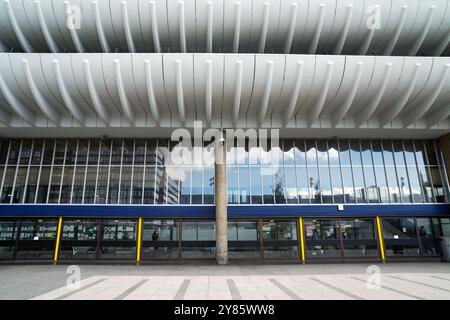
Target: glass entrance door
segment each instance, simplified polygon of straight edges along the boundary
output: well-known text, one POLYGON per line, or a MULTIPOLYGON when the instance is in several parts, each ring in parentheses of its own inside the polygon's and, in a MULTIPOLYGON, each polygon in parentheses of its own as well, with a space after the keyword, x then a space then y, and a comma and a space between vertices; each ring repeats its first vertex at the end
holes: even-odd
POLYGON ((379 249, 375 229, 375 221, 372 219, 339 219, 343 250, 343 254, 344 258, 366 258, 371 257, 376 259, 379 255, 379 249))
POLYGON ((258 221, 228 221, 228 250, 230 259, 261 259, 261 247, 259 234, 258 221))
POLYGON ((93 260, 97 258, 98 248, 98 220, 80 220, 64 219, 59 253, 59 260, 93 260))
POLYGON ((299 245, 297 231, 297 220, 274 220, 264 221, 264 220, 260 222, 262 238, 263 241, 262 246, 263 249, 262 254, 263 259, 292 259, 294 260, 299 258, 299 245))
POLYGON ((19 236, 16 255, 15 258, 18 260, 45 260, 52 261, 56 242, 56 238, 58 221, 55 219, 42 220, 24 220, 19 223, 19 236))
POLYGON ((214 221, 202 221, 181 221, 182 229, 182 239, 181 243, 182 253, 182 259, 215 259, 215 245, 216 227, 214 221))
POLYGON ((354 218, 340 219, 322 219, 304 219, 305 249, 307 258, 314 259, 321 259, 325 260, 342 259, 370 258, 377 259, 379 256, 379 252, 374 219, 358 219, 354 218))
POLYGON ((341 243, 339 238, 338 221, 335 219, 305 219, 304 222, 305 248, 306 257, 314 259, 335 258, 342 258, 341 243))
POLYGON ((430 218, 384 218, 382 221, 385 249, 387 258, 406 258, 429 257, 439 257, 440 253, 438 239, 441 235, 443 230, 441 222, 446 219, 430 218))
POLYGON ((15 220, 1 220, 0 223, 0 260, 12 260, 14 257, 17 237, 17 233, 18 227, 19 222, 15 220))
POLYGON ((141 256, 142 260, 170 260, 179 259, 181 254, 179 236, 180 229, 179 228, 179 221, 170 219, 154 219, 150 220, 144 220, 143 225, 143 230, 141 256))

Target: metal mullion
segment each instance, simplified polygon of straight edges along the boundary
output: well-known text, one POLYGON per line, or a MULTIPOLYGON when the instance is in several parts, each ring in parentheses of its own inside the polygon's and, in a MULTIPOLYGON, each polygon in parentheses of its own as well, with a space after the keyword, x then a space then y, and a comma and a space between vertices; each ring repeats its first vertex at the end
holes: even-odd
POLYGON ((35 140, 33 137, 31 147, 29 160, 26 174, 25 178, 24 189, 22 199, 19 203, 24 203, 25 201, 26 192, 28 184, 30 170, 32 157, 33 156, 35 141, 35 140))
POLYGON ((260 158, 259 156, 260 162, 259 160, 260 171, 261 189, 261 203, 264 204, 265 204, 264 197, 264 181, 262 171, 263 167, 262 169, 262 148, 261 145, 259 149, 260 155, 259 154, 260 158))
POLYGON ((23 139, 21 139, 20 147, 19 148, 19 152, 16 165, 16 170, 14 176, 13 185, 10 199, 10 203, 12 203, 14 196, 16 180, 17 180, 17 175, 19 170, 20 159, 22 151, 23 143, 23 139))
POLYGON ((369 200, 368 195, 369 195, 368 191, 367 182, 365 176, 364 164, 362 156, 362 149, 361 140, 358 140, 359 151, 359 155, 361 162, 361 167, 363 178, 364 187, 366 200, 365 203, 369 203, 369 200))
POLYGON ((341 155, 340 146, 340 142, 338 138, 336 141, 336 142, 338 154, 339 168, 339 172, 341 179, 341 185, 343 196, 343 203, 345 204, 347 203, 346 200, 344 182, 342 170, 341 155))
POLYGON ((378 184, 378 182, 375 168, 375 164, 373 154, 373 149, 372 140, 369 140, 370 151, 371 155, 372 164, 372 168, 374 176, 375 183, 377 191, 378 197, 378 203, 381 203, 381 193, 378 184))
MULTIPOLYGON (((286 205, 287 203, 287 198, 286 183, 286 173, 285 168, 284 151, 284 140, 281 140, 281 152, 283 176, 283 182, 285 187, 284 190, 284 199, 286 205)), ((275 198, 275 202, 276 204, 276 200, 275 198)))
POLYGON ((0 196, 3 192, 4 182, 6 175, 7 170, 9 162, 10 151, 12 143, 12 139, 9 139, 8 149, 6 158, 5 162, 5 166, 0 187, 0 196))
POLYGON ((51 165, 50 169, 49 182, 47 193, 46 203, 48 204, 50 192, 52 182, 52 178, 54 166, 54 164, 56 149, 57 139, 55 139, 54 142, 53 152, 51 165))
MULTIPOLYGON (((235 151, 234 156, 235 154, 236 166, 237 178, 237 182, 238 200, 238 204, 240 204, 241 200, 240 183, 240 173, 239 166, 240 168, 239 160, 237 155, 238 151, 238 148, 235 148, 234 151, 235 151)), ((236 141, 236 145, 238 145, 238 141, 236 141)))
POLYGON ((320 202, 322 205, 323 203, 322 187, 321 178, 319 165, 318 154, 318 148, 317 139, 314 139, 315 150, 316 156, 316 165, 318 177, 319 188, 320 202))
POLYGON ((349 152, 350 167, 351 171, 352 179, 352 183, 354 191, 355 199, 355 203, 358 204, 358 196, 356 192, 355 182, 354 175, 353 160, 352 162, 351 147, 350 141, 348 138, 347 143, 347 145, 349 152))
POLYGON ((131 189, 129 200, 129 204, 132 204, 133 195, 134 187, 134 179, 135 163, 136 145, 136 139, 133 139, 133 147, 132 164, 131 181, 131 186, 130 191, 131 189))
POLYGON ((328 140, 325 140, 326 144, 326 145, 327 163, 329 179, 330 183, 331 195, 332 203, 335 204, 334 194, 333 181, 331 173, 331 169, 329 153, 329 145, 328 140))
POLYGON ((383 169, 385 177, 386 184, 388 192, 388 197, 389 203, 392 203, 391 192, 389 186, 389 182, 387 174, 387 168, 385 159, 384 154, 384 148, 383 141, 381 140, 379 140, 381 151, 382 158, 383 164, 383 169))
MULTIPOLYGON (((411 140, 411 145, 412 143, 414 157, 416 172, 418 177, 422 176, 420 174, 417 158, 416 152, 415 141, 413 140, 411 140)), ((420 183, 420 187, 422 195, 422 203, 426 203, 426 191, 424 187, 423 183, 420 183)), ((426 169, 426 164, 425 167, 426 169)))
MULTIPOLYGON (((250 144, 249 142, 248 151, 248 183, 249 183, 248 187, 249 191, 248 189, 249 203, 252 204, 253 204, 253 198, 252 177, 252 168, 250 162, 250 155, 251 151, 250 144)), ((227 165, 227 198, 228 196, 228 162, 227 165)), ((216 198, 214 196, 214 202, 216 202, 216 198)), ((214 182, 216 178, 214 175, 214 182)), ((238 236, 237 232, 236 235, 238 236)), ((239 239, 239 238, 240 237, 236 238, 239 239)))
POLYGON ((106 198, 105 203, 108 204, 109 200, 109 188, 111 172, 112 153, 113 145, 113 139, 111 139, 110 148, 110 157, 108 167, 108 176, 107 183, 106 194, 106 198))
MULTIPOLYGON (((165 200, 164 204, 168 205, 169 191, 168 185, 169 187, 169 179, 166 166, 164 163, 164 173, 165 185, 164 189, 165 195, 165 200)), ((168 138, 167 143, 167 147, 169 156, 171 151, 170 148, 170 141, 168 138)))
POLYGON ((396 177, 400 192, 400 203, 403 204, 403 188, 401 185, 399 178, 397 164, 395 157, 395 150, 393 142, 393 140, 390 140, 393 160, 394 164, 394 168, 396 173, 396 177))
MULTIPOLYGON (((37 200, 38 193, 39 189, 41 174, 42 174, 42 170, 44 155, 46 144, 47 139, 43 139, 43 143, 41 156, 39 168, 37 181, 36 186, 36 190, 34 199, 33 203, 36 204, 37 200)), ((50 179, 49 180, 50 182, 50 179)))
POLYGON ((189 190, 190 194, 190 203, 188 204, 192 204, 193 203, 192 198, 192 194, 193 194, 192 190, 193 182, 193 166, 191 166, 190 169, 190 192, 189 190))
POLYGON ((432 191, 433 202, 436 203, 437 203, 436 192, 435 193, 434 183, 429 162, 428 153, 427 154, 426 144, 424 140, 422 140, 422 146, 424 151, 425 157, 426 162, 425 167, 429 175, 432 191))
POLYGON ((126 139, 122 139, 121 159, 120 161, 119 176, 118 193, 118 204, 120 204, 121 200, 121 186, 123 166, 123 162, 124 146, 124 140, 126 139))
POLYGON ((406 175, 407 173, 408 184, 410 196, 409 195, 411 203, 414 203, 413 194, 411 186, 410 178, 409 174, 408 165, 406 159, 405 148, 404 144, 404 140, 401 140, 403 153, 403 157, 405 165, 406 175))
POLYGON ((296 160, 295 152, 296 146, 296 139, 292 139, 293 143, 294 157, 293 156, 294 165, 294 169, 295 177, 294 181, 295 181, 296 194, 297 204, 300 204, 299 195, 298 181, 298 176, 296 160))
MULTIPOLYGON (((77 139, 77 143, 75 159, 74 164, 72 180, 71 191, 70 198, 70 202, 68 203, 72 204, 74 187, 75 180, 78 164, 77 166, 78 158, 78 154, 80 139, 77 139)), ((63 180, 65 168, 65 164, 66 162, 64 157, 64 164, 62 178, 62 182, 65 180, 63 180)), ((62 184, 61 182, 60 197, 61 197, 62 184)), ((68 142, 67 140, 66 147, 66 154, 67 152, 67 148, 68 142)), ((59 200, 58 203, 60 202, 59 200)))
MULTIPOLYGON (((66 164, 67 151, 68 143, 68 139, 66 139, 64 155, 63 160, 62 170, 61 173, 60 186, 58 198, 58 205, 60 202, 62 190, 62 186, 64 181, 64 176, 66 164)), ((72 185, 70 199, 70 203, 71 201, 73 189, 73 178, 72 180, 72 185)), ((74 170, 73 177, 74 179, 75 173, 75 169, 76 159, 76 155, 75 157, 74 170)), ((77 139, 77 144, 76 153, 77 155, 78 145, 78 141, 77 139)))
POLYGON ((148 145, 147 140, 149 139, 145 139, 144 144, 144 154, 143 171, 142 189, 141 202, 141 204, 144 204, 144 198, 145 192, 144 194, 145 188, 146 174, 146 170, 147 162, 146 164, 147 158, 147 149, 148 145))
POLYGON ((311 203, 311 191, 309 175, 309 168, 308 163, 307 148, 306 139, 301 139, 303 140, 305 159, 306 178, 306 179, 308 191, 308 201, 310 205, 311 203))
POLYGON ((271 160, 270 164, 272 171, 272 186, 273 200, 273 204, 276 204, 275 184, 276 183, 275 179, 274 162, 274 150, 272 147, 272 138, 271 136, 270 143, 270 150, 271 160))
MULTIPOLYGON (((204 200, 205 184, 205 169, 204 164, 202 159, 201 163, 202 179, 202 202, 201 204, 203 205, 205 201, 204 200)), ((226 165, 226 160, 224 165, 226 166, 226 165)), ((191 164, 191 168, 192 170, 192 166, 191 164)), ((225 166, 225 171, 226 169, 226 167, 225 166)), ((225 151, 226 153, 226 148, 225 151)), ((192 181, 192 178, 191 179, 192 181)))
POLYGON ((83 187, 82 196, 82 202, 80 203, 84 204, 85 192, 86 184, 88 169, 89 156, 90 152, 90 148, 91 138, 90 140, 89 138, 88 143, 86 158, 85 171, 83 187))
POLYGON ((156 199, 156 192, 157 178, 158 164, 159 146, 159 139, 156 139, 155 157, 154 172, 154 188, 153 195, 154 199, 153 204, 157 204, 156 199))
POLYGON ((441 175, 442 182, 444 190, 444 195, 446 203, 450 202, 449 201, 449 184, 447 172, 444 160, 442 156, 442 153, 439 149, 439 153, 436 145, 436 141, 433 140, 433 145, 437 159, 438 163, 439 174, 441 175))
MULTIPOLYGON (((96 179, 94 189, 94 204, 96 204, 97 199, 98 181, 99 174, 100 170, 100 162, 102 146, 102 140, 100 140, 99 143, 99 148, 98 155, 97 166, 96 179)), ((88 160, 89 162, 89 157, 88 160)))

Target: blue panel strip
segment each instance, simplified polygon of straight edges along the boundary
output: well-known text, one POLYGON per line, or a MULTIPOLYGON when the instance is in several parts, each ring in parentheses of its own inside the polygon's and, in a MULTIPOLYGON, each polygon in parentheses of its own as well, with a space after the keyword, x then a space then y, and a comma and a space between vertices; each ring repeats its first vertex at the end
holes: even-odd
MULTIPOLYGON (((344 205, 344 211, 339 211, 337 205, 232 205, 228 206, 228 214, 229 218, 286 217, 297 217, 301 216, 308 217, 347 217, 384 216, 450 216, 450 204, 419 204, 417 205, 344 205)), ((0 217, 54 217, 58 216, 71 217, 128 217, 189 218, 215 218, 215 206, 200 206, 156 205, 152 206, 126 205, 0 205, 0 217)))

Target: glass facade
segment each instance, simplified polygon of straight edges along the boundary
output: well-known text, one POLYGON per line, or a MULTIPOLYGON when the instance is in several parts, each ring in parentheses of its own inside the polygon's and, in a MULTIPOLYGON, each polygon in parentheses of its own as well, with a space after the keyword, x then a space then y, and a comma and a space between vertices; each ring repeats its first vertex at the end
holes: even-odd
POLYGON ((274 147, 267 151, 262 148, 245 149, 235 147, 227 161, 228 165, 228 203, 233 204, 322 204, 339 203, 358 204, 381 203, 437 203, 448 202, 448 188, 438 143, 434 141, 410 140, 341 140, 282 139, 279 147, 274 147))
MULTIPOLYGON (((141 261, 182 260, 202 260, 215 258, 215 248, 216 226, 214 220, 200 219, 169 219, 143 218, 141 238, 138 238, 138 219, 84 218, 63 218, 61 232, 58 260, 65 261, 135 261, 137 257, 138 243, 141 242, 141 261)), ((307 261, 317 260, 380 259, 379 240, 375 218, 316 218, 304 217, 303 222, 304 248, 307 261)), ((301 258, 299 223, 297 218, 272 219, 232 219, 228 221, 228 250, 230 259, 241 260, 282 260, 299 262, 301 258)), ((450 229, 450 218, 408 218, 382 218, 381 222, 386 256, 388 260, 403 258, 429 258, 440 259, 439 238, 444 235, 448 236, 450 229)), ((18 260, 53 261, 57 240, 58 220, 54 218, 2 218, 0 222, 0 260, 18 260)))
MULTIPOLYGON (((232 146, 228 154, 228 204, 262 204, 401 203, 439 203, 448 202, 448 187, 438 142, 431 140, 320 140, 282 139, 277 147, 269 148, 232 146)), ((115 139, 2 139, 0 153, 1 203, 102 204, 178 204, 189 205, 214 204, 214 165, 203 163, 175 165, 170 163, 167 151, 174 151, 175 144, 167 139, 115 139)))

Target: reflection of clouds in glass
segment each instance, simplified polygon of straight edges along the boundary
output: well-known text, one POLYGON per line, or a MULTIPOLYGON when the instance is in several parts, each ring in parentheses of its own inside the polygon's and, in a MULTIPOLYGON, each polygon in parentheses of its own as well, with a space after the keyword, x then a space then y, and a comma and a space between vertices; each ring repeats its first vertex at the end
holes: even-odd
POLYGON ((316 152, 316 148, 310 148, 306 153, 306 154, 308 161, 316 161, 316 159, 320 162, 327 162, 329 156, 329 161, 332 162, 338 162, 339 158, 339 154, 338 151, 332 148, 328 150, 328 158, 326 152, 316 152))
POLYGON ((174 180, 178 180, 184 182, 188 179, 190 175, 191 167, 173 166, 168 166, 167 165, 166 170, 168 177, 174 180))

